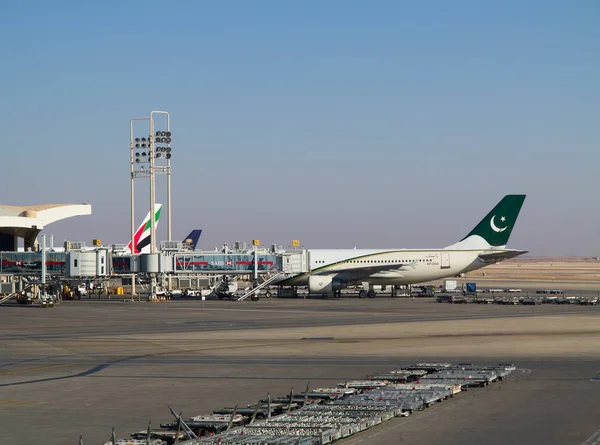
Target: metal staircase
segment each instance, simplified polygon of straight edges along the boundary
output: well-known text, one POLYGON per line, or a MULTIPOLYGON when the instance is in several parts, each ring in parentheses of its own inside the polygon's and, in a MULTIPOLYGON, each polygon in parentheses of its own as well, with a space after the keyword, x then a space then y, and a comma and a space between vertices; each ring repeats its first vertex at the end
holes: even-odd
POLYGON ((237 301, 242 301, 258 293, 262 289, 270 284, 279 278, 287 276, 287 273, 283 272, 276 272, 272 275, 266 276, 264 281, 257 286, 245 292, 242 296, 237 299, 237 301))
POLYGON ((232 281, 236 280, 228 275, 216 276, 211 286, 209 286, 209 291, 210 291, 208 295, 217 295, 220 293, 228 293, 229 285, 232 281))
POLYGON ((17 291, 10 294, 0 299, 0 305, 1 305, 6 302, 13 298, 17 297, 22 292, 26 291, 34 285, 34 283, 28 283, 26 287, 24 287, 21 291, 17 291))

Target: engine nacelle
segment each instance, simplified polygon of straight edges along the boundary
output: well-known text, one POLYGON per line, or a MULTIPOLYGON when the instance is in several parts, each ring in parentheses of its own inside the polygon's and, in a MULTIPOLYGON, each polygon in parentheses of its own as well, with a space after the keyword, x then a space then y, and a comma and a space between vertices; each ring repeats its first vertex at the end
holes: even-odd
POLYGON ((309 294, 333 294, 334 291, 341 290, 343 287, 342 283, 338 280, 334 279, 334 277, 330 275, 317 275, 313 276, 310 276, 308 282, 309 294))

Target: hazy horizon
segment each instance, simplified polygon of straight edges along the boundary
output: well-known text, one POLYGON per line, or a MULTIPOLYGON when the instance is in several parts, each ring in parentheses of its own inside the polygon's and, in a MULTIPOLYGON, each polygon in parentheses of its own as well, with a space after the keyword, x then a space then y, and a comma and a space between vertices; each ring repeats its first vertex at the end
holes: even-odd
MULTIPOLYGON (((234 240, 290 245, 293 238, 310 248, 439 248, 462 239, 506 193, 528 194, 508 246, 528 250, 531 256, 600 256, 599 130, 600 76, 600 4, 507 1, 493 5, 472 1, 453 3, 431 1, 408 4, 392 1, 308 1, 297 4, 270 1, 184 2, 151 2, 5 2, 0 8, 0 47, 7 63, 0 73, 0 120, 5 142, 2 204, 92 203, 93 215, 55 223, 45 228, 59 246, 64 240, 126 243, 129 236, 129 120, 159 109, 171 112, 173 138, 172 153, 173 239, 180 240, 194 228, 204 229, 198 248, 209 249, 234 240)), ((147 185, 136 180, 136 228, 148 211, 147 185)), ((158 177, 157 202, 165 203, 164 177, 158 177)), ((164 212, 159 227, 159 241, 166 238, 166 216, 164 212)))

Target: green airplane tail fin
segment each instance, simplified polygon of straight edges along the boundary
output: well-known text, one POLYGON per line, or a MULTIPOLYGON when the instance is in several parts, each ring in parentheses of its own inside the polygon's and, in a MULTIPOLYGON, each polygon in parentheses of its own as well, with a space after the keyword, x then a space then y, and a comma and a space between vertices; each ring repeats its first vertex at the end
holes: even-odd
POLYGON ((461 240, 461 243, 468 241, 469 238, 482 239, 491 247, 505 247, 511 234, 525 199, 527 195, 506 195, 479 223, 466 237, 461 240))

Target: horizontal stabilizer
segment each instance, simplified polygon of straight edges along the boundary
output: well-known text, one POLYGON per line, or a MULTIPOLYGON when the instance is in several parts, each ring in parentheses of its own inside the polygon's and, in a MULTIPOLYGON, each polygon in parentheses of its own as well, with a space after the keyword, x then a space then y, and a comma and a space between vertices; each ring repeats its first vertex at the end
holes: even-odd
POLYGON ((523 255, 528 253, 528 251, 522 250, 507 250, 505 251, 496 252, 490 253, 483 253, 478 256, 481 260, 489 264, 523 255))

